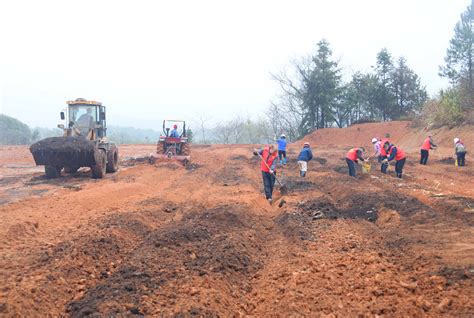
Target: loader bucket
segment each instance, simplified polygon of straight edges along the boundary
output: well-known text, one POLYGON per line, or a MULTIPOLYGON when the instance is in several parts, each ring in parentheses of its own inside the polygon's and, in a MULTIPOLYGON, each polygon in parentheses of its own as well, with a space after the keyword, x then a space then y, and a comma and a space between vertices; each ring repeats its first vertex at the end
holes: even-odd
POLYGON ((62 137, 52 137, 41 140, 31 145, 30 150, 34 158, 36 165, 40 165, 62 167, 67 166, 90 167, 96 164, 95 155, 96 146, 94 141, 88 140, 81 136, 64 136, 62 137))

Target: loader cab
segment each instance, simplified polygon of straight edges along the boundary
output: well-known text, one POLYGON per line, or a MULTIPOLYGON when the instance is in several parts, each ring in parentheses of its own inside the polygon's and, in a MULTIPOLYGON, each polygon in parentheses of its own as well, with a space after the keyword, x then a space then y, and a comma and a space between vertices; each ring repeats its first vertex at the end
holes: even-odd
MULTIPOLYGON (((68 125, 67 126, 67 135, 78 133, 83 136, 87 137, 91 139, 102 138, 106 136, 106 107, 99 102, 86 100, 80 98, 73 101, 68 101, 67 118, 68 125)), ((61 114, 61 119, 67 119, 63 111, 61 114)))

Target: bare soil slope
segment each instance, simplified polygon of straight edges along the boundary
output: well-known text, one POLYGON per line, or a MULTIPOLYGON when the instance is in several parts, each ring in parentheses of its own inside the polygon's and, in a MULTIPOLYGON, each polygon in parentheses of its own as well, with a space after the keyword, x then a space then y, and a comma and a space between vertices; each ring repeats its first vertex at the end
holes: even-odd
MULTIPOLYGON (((186 168, 172 163, 164 163, 153 166, 134 160, 124 161, 120 171, 102 180, 91 180, 88 169, 54 180, 43 179, 41 170, 35 167, 26 147, 4 147, 0 149, 0 282, 0 316, 68 316, 107 315, 224 316, 239 315, 272 316, 307 315, 366 316, 471 316, 474 312, 474 190, 472 186, 473 166, 458 168, 434 156, 427 167, 416 165, 417 151, 407 146, 410 156, 404 180, 382 175, 374 168, 372 174, 349 178, 343 157, 346 149, 373 136, 376 128, 382 134, 389 129, 394 141, 403 145, 397 134, 418 134, 403 123, 389 123, 378 127, 361 125, 347 129, 320 131, 309 137, 316 146, 307 179, 299 179, 295 159, 300 145, 291 145, 289 150, 290 162, 284 169, 283 179, 289 188, 289 194, 283 197, 287 204, 269 206, 262 194, 258 160, 251 155, 252 146, 196 146, 192 148, 193 163, 186 168)), ((154 146, 120 146, 122 156, 146 155, 154 150, 154 146)))

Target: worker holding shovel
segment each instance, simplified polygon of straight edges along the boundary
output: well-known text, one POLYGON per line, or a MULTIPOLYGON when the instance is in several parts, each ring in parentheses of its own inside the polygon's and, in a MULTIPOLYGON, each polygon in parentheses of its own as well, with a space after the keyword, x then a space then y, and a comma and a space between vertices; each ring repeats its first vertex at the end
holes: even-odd
POLYGON ((386 141, 383 145, 384 150, 387 154, 387 158, 385 158, 382 162, 382 164, 386 164, 388 168, 389 161, 395 160, 396 161, 395 168, 396 174, 398 178, 402 178, 402 174, 404 165, 406 160, 406 155, 404 151, 398 147, 395 146, 388 141, 386 141))
POLYGON ((424 141, 421 148, 420 153, 420 164, 425 165, 427 164, 429 155, 429 151, 437 148, 437 145, 435 144, 434 143, 431 135, 429 135, 424 141))
POLYGON ((273 144, 269 146, 263 149, 259 150, 254 149, 254 155, 257 155, 261 158, 260 169, 262 172, 263 184, 264 186, 265 196, 269 203, 272 204, 273 198, 272 200, 273 190, 276 178, 275 173, 275 169, 277 161, 277 156, 278 154, 273 144))

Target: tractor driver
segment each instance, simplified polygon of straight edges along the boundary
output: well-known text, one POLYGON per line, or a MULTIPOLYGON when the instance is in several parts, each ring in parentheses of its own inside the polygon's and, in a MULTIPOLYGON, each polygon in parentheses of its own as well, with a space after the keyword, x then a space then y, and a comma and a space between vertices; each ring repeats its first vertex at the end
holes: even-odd
POLYGON ((173 128, 170 133, 170 137, 177 138, 179 138, 179 136, 180 138, 179 133, 177 129, 177 125, 175 124, 174 123, 173 128))

